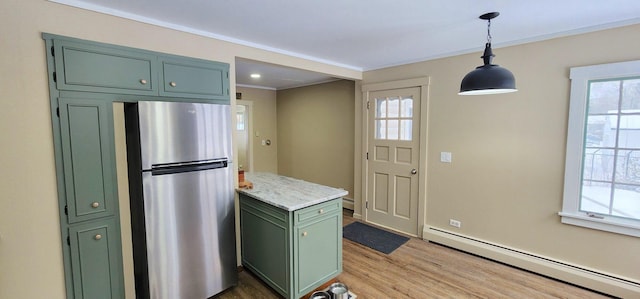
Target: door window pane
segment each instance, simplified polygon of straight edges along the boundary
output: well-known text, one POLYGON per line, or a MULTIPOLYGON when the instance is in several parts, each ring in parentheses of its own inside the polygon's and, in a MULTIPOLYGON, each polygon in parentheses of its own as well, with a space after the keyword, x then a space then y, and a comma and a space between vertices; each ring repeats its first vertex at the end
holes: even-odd
POLYGON ((398 97, 388 98, 388 115, 387 117, 391 118, 395 118, 399 117, 400 103, 399 99, 398 97))
POLYGON ((409 141, 413 139, 413 98, 407 97, 393 96, 395 97, 381 98, 376 98, 375 101, 375 131, 374 135, 376 139, 396 140, 409 141))
POLYGON ((392 140, 398 140, 399 134, 399 122, 398 120, 394 120, 390 119, 388 120, 387 121, 387 127, 388 131, 387 139, 392 140))
POLYGON ((375 133, 376 139, 387 139, 387 135, 386 133, 387 131, 386 120, 376 120, 376 129, 375 127, 376 135, 375 133))
POLYGON ((408 141, 412 140, 412 120, 401 120, 400 127, 400 140, 403 140, 408 141))
POLYGON ((413 99, 411 98, 403 98, 401 102, 401 111, 400 116, 403 117, 412 117, 413 115, 413 99))
POLYGON ((387 116, 387 103, 386 99, 376 99, 376 118, 386 118, 387 116))

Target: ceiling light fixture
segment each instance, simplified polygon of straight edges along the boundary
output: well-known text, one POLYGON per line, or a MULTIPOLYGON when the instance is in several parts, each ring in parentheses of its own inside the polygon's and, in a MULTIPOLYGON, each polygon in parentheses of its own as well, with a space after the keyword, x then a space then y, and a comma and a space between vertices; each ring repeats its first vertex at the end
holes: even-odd
POLYGON ((250 75, 250 77, 256 79, 261 78, 261 75, 257 73, 254 73, 250 75))
POLYGON ((494 56, 491 46, 491 36, 490 31, 491 19, 498 17, 500 12, 491 12, 482 15, 478 18, 488 21, 487 34, 487 41, 483 56, 484 65, 478 67, 474 70, 468 73, 462 80, 459 95, 477 95, 494 94, 514 92, 516 91, 514 75, 508 70, 498 65, 491 64, 494 56))

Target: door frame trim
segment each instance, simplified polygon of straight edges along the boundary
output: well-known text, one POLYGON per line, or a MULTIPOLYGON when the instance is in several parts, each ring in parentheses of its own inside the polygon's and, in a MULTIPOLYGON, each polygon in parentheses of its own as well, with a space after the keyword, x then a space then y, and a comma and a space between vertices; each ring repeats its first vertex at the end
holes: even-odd
POLYGON ((421 103, 420 107, 419 150, 418 205, 418 220, 417 237, 422 238, 423 228, 426 222, 427 184, 427 157, 428 143, 427 139, 428 133, 429 95, 430 77, 419 77, 417 78, 376 83, 362 85, 361 125, 362 131, 360 143, 362 144, 361 151, 362 162, 361 173, 361 210, 360 219, 367 222, 367 214, 366 203, 368 200, 368 170, 369 166, 367 158, 369 127, 368 128, 369 116, 367 106, 370 93, 378 91, 416 87, 420 88, 421 103))
MULTIPOLYGON (((241 105, 246 107, 246 114, 247 120, 245 129, 247 133, 247 164, 250 171, 254 171, 254 161, 253 157, 254 153, 253 142, 253 101, 247 100, 236 100, 236 106, 241 105)), ((236 130, 237 126, 236 122, 235 117, 233 119, 234 131, 233 129, 235 137, 237 137, 236 130)), ((236 155, 239 155, 237 148, 237 139, 234 143, 235 151, 236 155)), ((240 161, 237 156, 234 159, 236 164, 236 168, 238 168, 239 163, 236 161, 240 161)), ((236 107, 234 105, 234 113, 237 113, 236 107)))

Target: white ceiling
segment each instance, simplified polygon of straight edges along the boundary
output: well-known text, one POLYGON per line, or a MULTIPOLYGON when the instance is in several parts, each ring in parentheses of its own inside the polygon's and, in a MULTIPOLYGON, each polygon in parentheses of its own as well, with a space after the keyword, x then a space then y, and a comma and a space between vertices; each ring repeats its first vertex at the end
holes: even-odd
MULTIPOLYGON (((396 0, 324 0, 320 1, 302 0, 179 0, 49 0, 52 1, 233 42, 362 71, 473 52, 481 52, 486 41, 486 22, 477 18, 480 14, 497 10, 502 14, 492 21, 491 31, 495 48, 632 24, 640 23, 640 0, 546 0, 526 1, 504 0, 396 0)), ((238 64, 237 80, 239 84, 281 89, 331 79, 326 75, 301 72, 286 73, 290 69, 242 59, 238 64), (244 77, 254 68, 264 70, 262 81, 249 81, 244 77)))

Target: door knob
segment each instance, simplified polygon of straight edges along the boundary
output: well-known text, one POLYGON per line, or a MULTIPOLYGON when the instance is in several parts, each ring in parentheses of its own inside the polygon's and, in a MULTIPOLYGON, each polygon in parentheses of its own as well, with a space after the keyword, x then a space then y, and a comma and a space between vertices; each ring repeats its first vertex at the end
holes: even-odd
POLYGON ((97 202, 94 202, 90 205, 94 208, 97 208, 101 205, 97 202))
POLYGON ((416 169, 412 169, 411 172, 411 174, 415 174, 413 175, 417 174, 417 170, 416 169))
POLYGON ((140 79, 140 82, 142 85, 146 85, 147 84, 147 80, 143 79, 140 79))
POLYGON ((177 85, 177 83, 175 82, 171 82, 168 84, 172 87, 176 87, 177 85))
POLYGON ((308 234, 308 232, 304 231, 306 232, 303 232, 302 236, 303 234, 303 237, 306 237, 308 234))
POLYGON ((95 235, 94 238, 95 240, 99 240, 102 239, 102 236, 99 234, 95 235))

